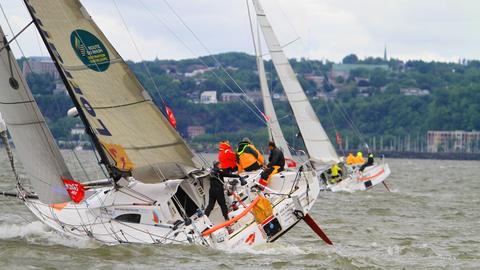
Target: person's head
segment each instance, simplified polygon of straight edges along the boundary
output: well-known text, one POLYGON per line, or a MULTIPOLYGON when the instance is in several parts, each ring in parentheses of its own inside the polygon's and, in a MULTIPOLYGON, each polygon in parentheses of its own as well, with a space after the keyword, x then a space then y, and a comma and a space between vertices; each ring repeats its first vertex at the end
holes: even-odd
POLYGON ((227 140, 223 140, 219 142, 219 150, 224 150, 230 147, 230 142, 227 140))
POLYGON ((353 154, 351 152, 347 155, 352 156, 353 156, 353 154))
POLYGON ((251 144, 252 143, 250 139, 248 137, 244 137, 242 140, 242 142, 250 143, 251 144))
POLYGON ((217 169, 218 171, 220 163, 220 162, 215 160, 214 162, 213 160, 213 169, 217 169))
POLYGON ((363 157, 363 153, 362 152, 358 152, 357 155, 359 157, 363 157))
POLYGON ((268 143, 268 147, 271 152, 275 147, 276 149, 276 144, 272 141, 269 141, 268 143))

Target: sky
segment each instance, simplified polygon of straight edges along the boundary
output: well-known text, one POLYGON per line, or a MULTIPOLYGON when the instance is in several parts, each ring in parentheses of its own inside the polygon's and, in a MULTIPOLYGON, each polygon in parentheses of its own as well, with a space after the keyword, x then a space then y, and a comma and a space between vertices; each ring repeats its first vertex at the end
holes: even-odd
MULTIPOLYGON (((455 62, 461 59, 480 59, 480 1, 473 0, 276 0, 262 0, 262 4, 268 17, 282 44, 289 45, 284 48, 288 57, 303 57, 313 59, 327 59, 338 63, 346 54, 355 53, 361 58, 368 56, 383 57, 383 50, 386 45, 389 57, 407 60, 417 59, 455 62)), ((253 47, 246 4, 246 0, 81 0, 84 6, 121 55, 127 60, 176 59, 192 58, 213 53, 237 51, 253 54, 253 47), (205 45, 201 45, 168 7, 167 2, 205 45), (120 14, 117 10, 115 4, 119 7, 120 14)), ((22 1, 0 0, 15 34, 31 21, 22 1)), ((18 39, 24 53, 28 56, 48 55, 34 27, 29 27, 18 39)), ((0 22, 6 33, 11 33, 2 14, 0 22)), ((16 49, 17 58, 21 56, 20 52, 16 49)))

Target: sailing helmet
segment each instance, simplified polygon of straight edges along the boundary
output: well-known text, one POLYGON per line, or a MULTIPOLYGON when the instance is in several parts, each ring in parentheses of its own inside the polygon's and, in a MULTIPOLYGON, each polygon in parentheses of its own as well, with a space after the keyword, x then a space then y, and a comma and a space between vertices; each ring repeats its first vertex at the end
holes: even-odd
POLYGON ((242 140, 242 142, 247 142, 251 144, 252 143, 250 139, 248 137, 244 137, 242 140))

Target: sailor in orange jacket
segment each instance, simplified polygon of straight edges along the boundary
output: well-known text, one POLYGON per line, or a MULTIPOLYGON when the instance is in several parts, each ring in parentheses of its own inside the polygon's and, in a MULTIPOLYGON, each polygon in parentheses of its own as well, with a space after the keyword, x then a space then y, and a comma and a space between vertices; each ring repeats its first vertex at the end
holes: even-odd
POLYGON ((218 156, 219 164, 219 168, 224 171, 228 171, 230 172, 237 171, 237 161, 236 154, 231 147, 229 143, 230 142, 226 140, 219 142, 219 149, 218 156))
POLYGON ((351 153, 349 153, 346 159, 347 166, 348 165, 354 165, 356 162, 355 156, 351 153))
POLYGON ((365 163, 365 161, 363 157, 363 153, 362 152, 358 152, 356 157, 355 158, 355 164, 360 165, 365 163))
POLYGON ((264 162, 264 158, 262 154, 256 148, 251 142, 248 138, 244 138, 238 145, 237 150, 237 158, 238 170, 239 172, 246 171, 248 172, 258 170, 263 166, 264 162))

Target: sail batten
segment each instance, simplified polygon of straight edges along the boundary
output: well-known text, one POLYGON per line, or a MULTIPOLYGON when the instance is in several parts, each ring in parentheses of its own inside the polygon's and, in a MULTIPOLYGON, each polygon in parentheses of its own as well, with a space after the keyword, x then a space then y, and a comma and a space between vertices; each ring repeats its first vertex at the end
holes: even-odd
POLYGON ((253 0, 258 22, 262 31, 265 40, 270 53, 271 58, 276 70, 288 100, 309 155, 311 160, 315 163, 324 164, 339 163, 339 158, 334 148, 302 88, 275 34, 261 5, 259 0, 253 0))
MULTIPOLYGON (((195 156, 178 133, 170 124, 137 79, 126 63, 110 43, 78 0, 30 0, 25 1, 48 48, 57 64, 72 98, 96 144, 97 150, 103 153, 103 159, 109 166, 122 171, 134 172, 137 168, 159 168, 161 164, 173 162, 181 166, 198 167, 195 156)), ((156 182, 164 180, 150 178, 147 180, 137 179, 144 182, 156 182)))
POLYGON ((5 36, 3 31, 0 27, 0 36, 3 40, 2 44, 6 48, 0 52, 0 110, 7 126, 15 146, 17 156, 23 166, 32 186, 34 191, 42 202, 50 204, 55 203, 61 203, 70 201, 68 194, 62 181, 62 177, 71 179, 71 175, 39 109, 16 61, 14 56, 6 42, 5 36))

